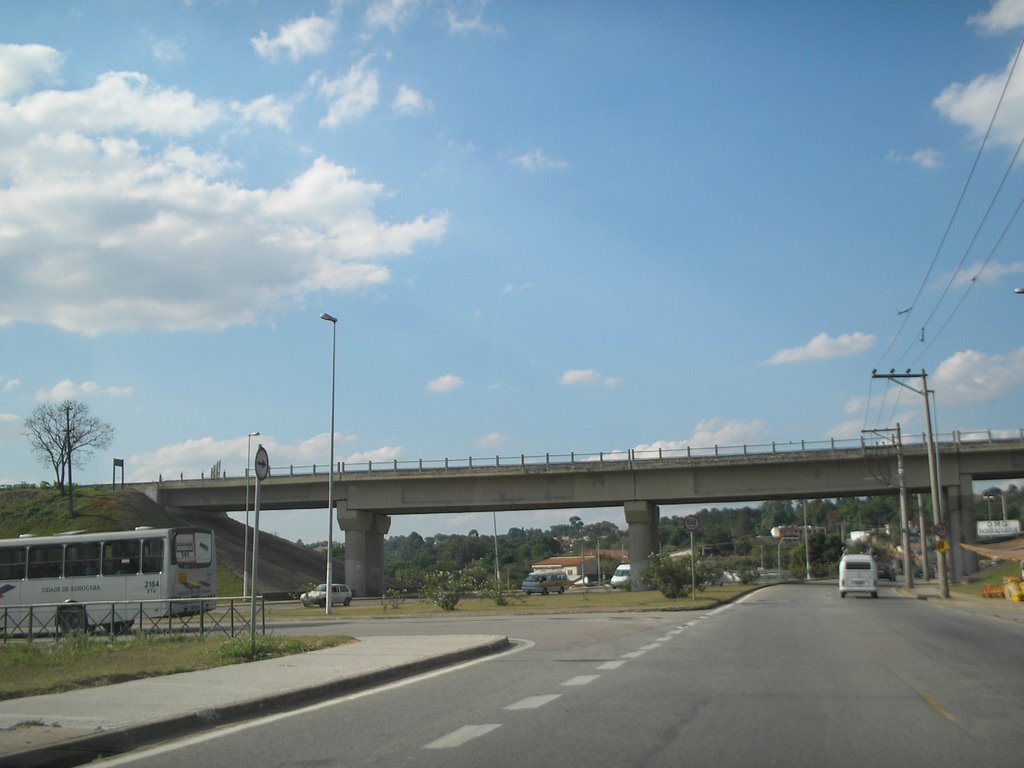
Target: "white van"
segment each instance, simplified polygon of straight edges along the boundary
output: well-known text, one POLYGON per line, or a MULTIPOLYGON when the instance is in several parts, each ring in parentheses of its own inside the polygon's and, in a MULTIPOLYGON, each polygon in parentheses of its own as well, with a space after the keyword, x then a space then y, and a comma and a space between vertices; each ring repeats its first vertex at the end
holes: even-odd
POLYGON ((630 563, 622 563, 615 570, 610 580, 610 585, 614 588, 626 588, 630 583, 630 563))
POLYGON ((845 598, 847 592, 868 592, 873 599, 878 597, 878 575, 877 564, 872 556, 864 554, 849 554, 842 557, 839 568, 839 593, 841 598, 845 598))

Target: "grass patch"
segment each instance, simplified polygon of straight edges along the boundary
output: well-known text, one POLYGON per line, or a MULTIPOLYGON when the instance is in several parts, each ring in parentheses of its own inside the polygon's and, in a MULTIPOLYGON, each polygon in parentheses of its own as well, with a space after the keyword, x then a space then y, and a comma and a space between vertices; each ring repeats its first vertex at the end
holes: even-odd
POLYGON ((52 693, 122 682, 140 678, 198 670, 322 649, 352 642, 353 638, 346 636, 316 637, 287 637, 259 636, 253 646, 248 637, 226 640, 222 637, 201 638, 181 635, 153 636, 141 634, 115 641, 96 639, 84 634, 63 639, 59 642, 37 641, 32 643, 13 641, 0 646, 0 699, 52 693))
POLYGON ((409 598, 396 607, 389 603, 382 604, 378 601, 357 601, 346 607, 335 606, 328 617, 323 608, 293 608, 289 605, 286 612, 272 602, 267 604, 268 620, 278 617, 294 617, 331 619, 358 618, 420 618, 428 616, 491 615, 506 615, 544 613, 664 610, 700 610, 732 600, 741 595, 756 589, 757 585, 730 584, 705 589, 697 592, 694 599, 690 597, 671 599, 656 591, 591 590, 558 594, 524 596, 518 593, 506 593, 507 605, 501 606, 493 599, 475 596, 465 596, 453 611, 445 611, 425 599, 409 598))
POLYGON ((991 566, 971 575, 971 581, 950 585, 951 591, 967 595, 980 596, 982 587, 986 585, 994 585, 1003 586, 1005 577, 1021 577, 1020 563, 1016 561, 1006 561, 995 565, 991 566))

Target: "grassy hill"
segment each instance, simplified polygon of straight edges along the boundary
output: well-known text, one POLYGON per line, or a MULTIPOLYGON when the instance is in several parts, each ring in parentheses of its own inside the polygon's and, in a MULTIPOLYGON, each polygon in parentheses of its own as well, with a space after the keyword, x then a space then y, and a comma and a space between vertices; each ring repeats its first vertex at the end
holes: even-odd
MULTIPOLYGON (((244 525, 233 520, 225 514, 171 514, 135 490, 98 487, 75 488, 75 517, 69 517, 67 499, 51 488, 0 488, 0 538, 14 538, 23 533, 46 535, 72 530, 101 531, 128 530, 137 526, 170 527, 184 525, 202 526, 214 529, 218 563, 218 593, 222 596, 240 595, 242 591, 244 525)), ((304 590, 309 583, 323 583, 326 569, 326 555, 260 531, 259 591, 266 595, 295 594, 304 590)), ((344 574, 344 562, 335 560, 333 568, 336 574, 344 574)))

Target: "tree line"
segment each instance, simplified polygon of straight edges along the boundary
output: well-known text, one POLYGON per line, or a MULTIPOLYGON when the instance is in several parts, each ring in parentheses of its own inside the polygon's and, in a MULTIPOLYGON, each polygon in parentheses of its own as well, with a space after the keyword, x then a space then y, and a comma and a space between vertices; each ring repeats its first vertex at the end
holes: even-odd
MULTIPOLYGON (((714 558, 731 569, 775 568, 781 556, 783 569, 802 577, 809 562, 813 576, 832 576, 852 531, 871 531, 882 547, 894 551, 900 540, 900 510, 897 496, 877 496, 864 498, 819 499, 802 501, 774 500, 751 506, 700 509, 701 529, 693 538, 698 557, 714 558), (781 544, 770 535, 774 527, 799 527, 805 523, 812 529, 805 555, 803 541, 785 541, 781 544)), ((554 525, 547 529, 515 527, 497 537, 498 569, 503 579, 517 585, 536 563, 550 557, 601 553, 602 571, 607 578, 618 563, 628 559, 628 532, 609 521, 585 523, 575 515, 567 523, 554 525)), ((385 573, 398 582, 421 585, 425 574, 440 571, 468 571, 482 582, 495 574, 495 536, 473 530, 466 534, 450 534, 390 536, 385 541, 385 573)), ((994 488, 975 497, 975 510, 979 520, 985 517, 988 504, 1002 517, 1002 500, 990 497, 1004 496, 1009 519, 1019 519, 1024 507, 1024 491, 1011 484, 1004 492, 994 488)), ((659 542, 664 551, 690 548, 690 534, 681 515, 662 516, 659 523, 659 542)), ((932 519, 928 498, 911 498, 911 528, 916 527, 919 500, 924 504, 927 522, 932 519)))

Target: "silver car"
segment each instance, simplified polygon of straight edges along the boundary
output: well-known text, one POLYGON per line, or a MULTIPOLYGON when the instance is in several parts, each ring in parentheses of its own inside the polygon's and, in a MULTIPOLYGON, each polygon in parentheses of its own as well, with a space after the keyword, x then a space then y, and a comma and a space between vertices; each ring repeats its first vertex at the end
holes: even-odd
MULTIPOLYGON (((326 607, 327 588, 327 584, 319 584, 314 588, 300 595, 300 599, 304 607, 318 606, 321 607, 326 607)), ((331 605, 341 604, 347 606, 350 604, 353 596, 352 592, 346 584, 333 584, 331 591, 331 605)))

